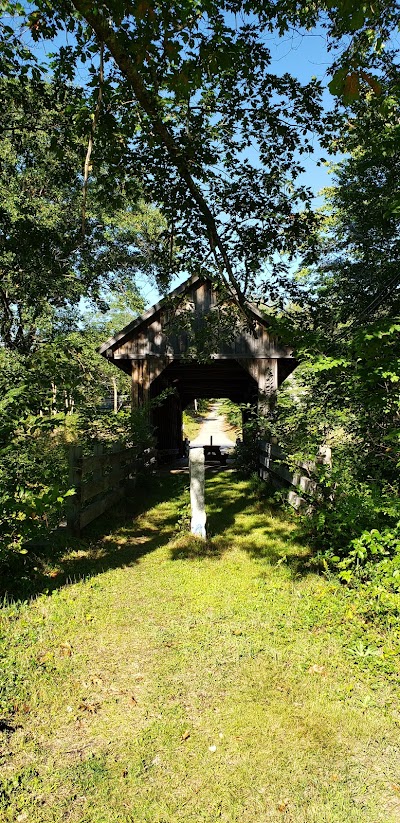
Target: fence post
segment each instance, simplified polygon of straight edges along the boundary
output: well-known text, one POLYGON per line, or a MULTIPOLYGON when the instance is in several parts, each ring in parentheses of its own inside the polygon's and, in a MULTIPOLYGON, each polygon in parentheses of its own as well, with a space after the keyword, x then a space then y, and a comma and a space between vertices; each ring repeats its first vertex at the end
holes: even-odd
POLYGON ((78 537, 80 533, 81 491, 82 483, 82 446, 71 446, 69 454, 69 486, 75 489, 75 494, 69 498, 69 502, 67 510, 67 525, 69 530, 78 537))
POLYGON ((326 445, 321 445, 319 448, 319 454, 317 458, 317 462, 323 465, 327 465, 332 467, 332 451, 330 447, 326 445))
POLYGON ((206 539, 206 523, 205 500, 204 488, 205 486, 205 463, 204 450, 201 448, 195 448, 190 450, 189 456, 190 478, 191 523, 191 533, 206 539))

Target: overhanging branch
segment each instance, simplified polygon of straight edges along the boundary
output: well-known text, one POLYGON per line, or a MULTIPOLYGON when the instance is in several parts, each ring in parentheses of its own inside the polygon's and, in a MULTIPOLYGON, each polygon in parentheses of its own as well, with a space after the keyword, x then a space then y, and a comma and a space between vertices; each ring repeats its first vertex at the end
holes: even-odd
POLYGON ((166 149, 170 158, 197 205, 208 234, 210 245, 221 277, 227 287, 233 289, 237 300, 249 320, 249 315, 244 294, 242 292, 234 274, 227 250, 219 234, 215 219, 199 187, 194 180, 189 171, 176 140, 164 123, 160 114, 157 101, 146 87, 125 47, 107 19, 101 14, 99 10, 86 0, 73 0, 73 4, 76 9, 94 31, 100 42, 105 44, 121 72, 127 79, 137 100, 150 119, 155 133, 166 149))
POLYGON ((101 110, 103 92, 104 74, 104 45, 101 41, 100 46, 99 84, 97 102, 92 119, 87 151, 84 166, 84 179, 82 205, 82 234, 85 235, 87 198, 91 155, 93 150, 94 136, 101 110))

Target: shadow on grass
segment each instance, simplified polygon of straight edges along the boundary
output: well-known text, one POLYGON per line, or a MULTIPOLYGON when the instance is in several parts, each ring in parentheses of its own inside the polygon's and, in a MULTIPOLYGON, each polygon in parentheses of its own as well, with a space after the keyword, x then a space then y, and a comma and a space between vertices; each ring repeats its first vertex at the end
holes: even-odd
POLYGON ((307 545, 303 547, 289 519, 266 499, 259 498, 250 481, 240 479, 232 469, 214 467, 207 476, 206 497, 208 539, 204 541, 191 535, 188 514, 187 491, 188 479, 187 474, 163 472, 154 476, 142 478, 135 488, 128 489, 126 497, 119 506, 108 512, 84 530, 81 538, 74 537, 62 530, 52 534, 46 542, 32 546, 26 555, 11 554, 6 566, 0 569, 0 596, 10 600, 26 599, 42 593, 48 593, 67 584, 117 568, 134 565, 144 556, 171 541, 171 559, 178 560, 218 559, 235 545, 253 558, 273 565, 284 564, 294 576, 301 576, 317 570, 307 545))
POLYGON ((205 540, 189 533, 185 533, 175 539, 171 547, 170 555, 172 560, 196 560, 208 558, 213 558, 218 559, 222 554, 216 542, 209 539, 205 540))
POLYGON ((209 558, 218 558, 235 546, 239 547, 253 558, 274 565, 285 565, 295 578, 317 571, 310 549, 300 538, 293 521, 270 500, 248 480, 241 480, 233 470, 221 472, 216 471, 212 476, 208 476, 206 486, 207 531, 208 539, 202 540, 191 535, 183 535, 171 545, 171 556, 173 560, 209 558))
POLYGON ((50 593, 61 586, 117 568, 137 564, 142 557, 168 542, 177 532, 177 523, 188 478, 183 475, 164 474, 141 478, 136 487, 128 488, 126 496, 119 505, 105 514, 84 530, 82 537, 73 537, 61 528, 42 543, 37 543, 29 549, 27 554, 12 554, 7 560, 7 565, 0 569, 0 596, 8 601, 31 598, 41 593, 50 593))

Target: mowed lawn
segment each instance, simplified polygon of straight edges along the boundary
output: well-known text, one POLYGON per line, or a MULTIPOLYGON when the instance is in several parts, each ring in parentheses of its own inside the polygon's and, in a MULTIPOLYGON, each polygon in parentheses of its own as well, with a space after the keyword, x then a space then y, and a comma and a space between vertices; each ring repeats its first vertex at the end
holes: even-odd
POLYGON ((1 621, 2 656, 0 821, 92 823, 263 823, 267 821, 305 823, 393 823, 400 820, 400 786, 398 668, 399 627, 395 625, 380 633, 361 611, 351 591, 312 571, 307 547, 295 541, 295 525, 260 500, 254 487, 228 470, 209 474, 206 487, 211 540, 206 545, 187 535, 188 476, 161 474, 133 493, 130 509, 137 516, 116 514, 106 517, 84 540, 56 553, 38 576, 39 596, 27 602, 4 605, 1 621))

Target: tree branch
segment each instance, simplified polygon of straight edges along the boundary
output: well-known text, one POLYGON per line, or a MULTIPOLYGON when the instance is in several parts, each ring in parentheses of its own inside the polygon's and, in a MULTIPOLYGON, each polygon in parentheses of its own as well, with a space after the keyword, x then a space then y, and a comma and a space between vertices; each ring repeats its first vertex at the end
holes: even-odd
POLYGON ((106 18, 87 0, 73 0, 73 4, 77 11, 86 21, 96 34, 101 43, 105 43, 116 64, 129 83, 137 100, 150 119, 155 133, 166 149, 171 160, 188 189, 199 210, 208 234, 210 245, 222 279, 227 287, 234 291, 237 301, 246 315, 247 319, 251 319, 246 305, 246 301, 234 274, 227 250, 219 234, 215 219, 199 187, 191 176, 181 150, 174 137, 164 123, 159 111, 158 102, 146 87, 135 66, 131 57, 106 18))
POLYGON ((103 92, 104 74, 104 45, 101 41, 100 46, 99 86, 97 101, 91 124, 88 146, 87 152, 84 165, 84 180, 83 189, 82 212, 82 233, 85 237, 86 216, 86 212, 88 189, 90 162, 94 140, 94 136, 101 110, 103 92))

